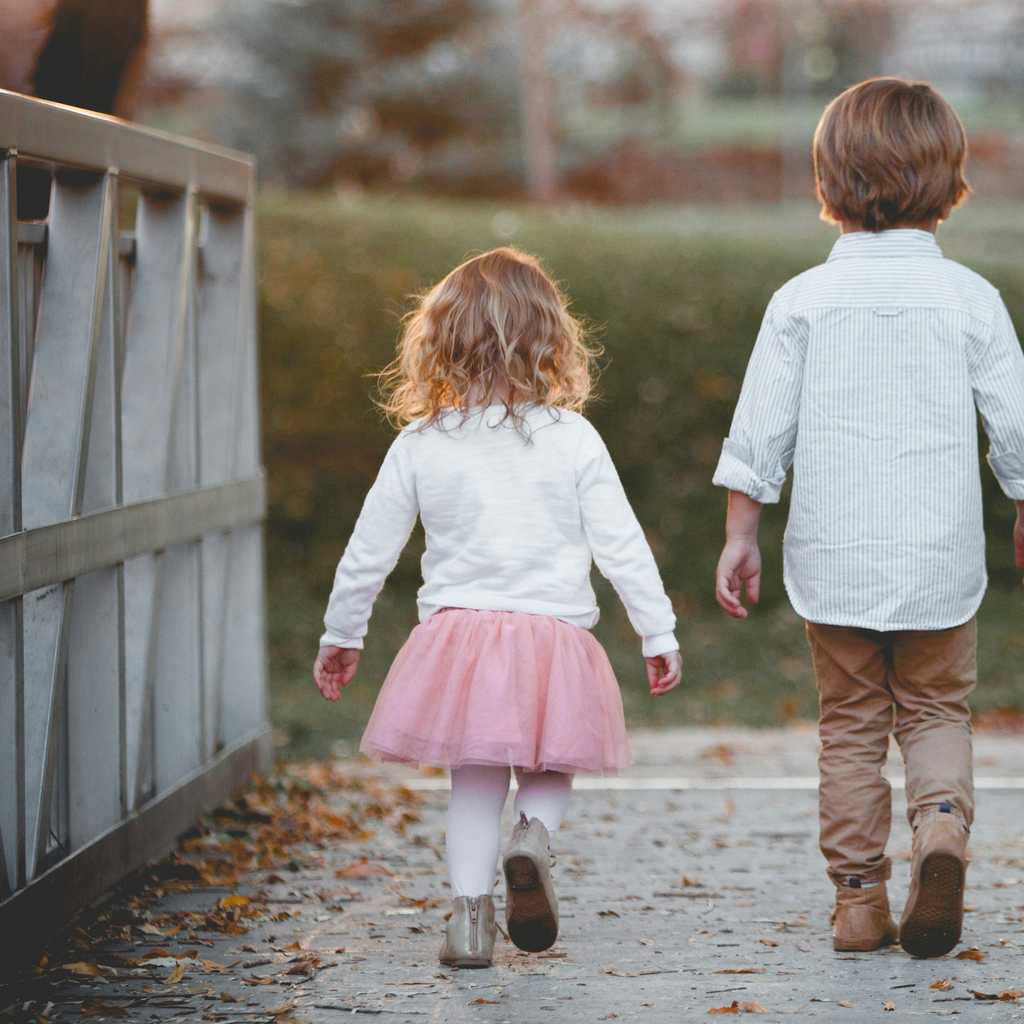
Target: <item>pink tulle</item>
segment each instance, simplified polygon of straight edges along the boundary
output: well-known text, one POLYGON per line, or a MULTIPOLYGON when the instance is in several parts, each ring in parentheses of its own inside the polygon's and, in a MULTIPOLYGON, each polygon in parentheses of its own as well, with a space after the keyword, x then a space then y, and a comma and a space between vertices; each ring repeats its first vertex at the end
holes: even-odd
POLYGON ((361 743, 361 751, 378 759, 446 767, 474 764, 516 766, 530 770, 616 772, 631 762, 618 683, 604 650, 589 631, 548 616, 511 612, 445 609, 416 627, 398 654, 381 689, 361 743))

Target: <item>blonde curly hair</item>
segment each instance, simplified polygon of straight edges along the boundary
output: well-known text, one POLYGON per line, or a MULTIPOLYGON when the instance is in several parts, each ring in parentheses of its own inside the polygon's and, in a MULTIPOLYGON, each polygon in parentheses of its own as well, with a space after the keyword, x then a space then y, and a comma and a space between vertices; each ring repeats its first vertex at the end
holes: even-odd
POLYGON ((568 311, 568 299, 535 257, 510 247, 501 247, 468 259, 422 295, 405 320, 395 359, 377 376, 382 395, 379 404, 393 424, 401 427, 418 420, 421 427, 433 426, 450 409, 468 416, 473 407, 488 404, 504 404, 506 418, 522 429, 521 405, 536 404, 579 411, 592 396, 598 348, 589 342, 582 323, 568 311))

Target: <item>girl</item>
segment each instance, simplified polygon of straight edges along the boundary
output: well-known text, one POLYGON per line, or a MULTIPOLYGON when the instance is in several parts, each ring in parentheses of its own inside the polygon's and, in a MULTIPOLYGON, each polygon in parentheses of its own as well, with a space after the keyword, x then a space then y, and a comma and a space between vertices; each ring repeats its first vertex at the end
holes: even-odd
POLYGON ((420 621, 397 656, 384 683, 360 745, 363 752, 380 759, 446 767, 452 773, 446 849, 454 904, 439 958, 444 965, 490 967, 496 930, 491 893, 500 845, 500 818, 514 767, 518 781, 515 826, 504 857, 508 935, 519 948, 538 952, 554 944, 558 928, 557 902, 550 874, 550 835, 560 826, 576 771, 615 772, 630 762, 619 688, 605 652, 589 631, 599 616, 590 580, 592 558, 615 587, 643 644, 651 693, 656 696, 675 688, 682 674, 673 613, 650 551, 601 438, 578 411, 590 396, 593 355, 561 292, 534 257, 503 247, 466 261, 427 293, 405 323, 397 359, 384 373, 387 412, 404 426, 386 456, 337 569, 313 676, 323 696, 334 702, 355 675, 374 601, 420 516, 427 537, 418 602, 420 621))

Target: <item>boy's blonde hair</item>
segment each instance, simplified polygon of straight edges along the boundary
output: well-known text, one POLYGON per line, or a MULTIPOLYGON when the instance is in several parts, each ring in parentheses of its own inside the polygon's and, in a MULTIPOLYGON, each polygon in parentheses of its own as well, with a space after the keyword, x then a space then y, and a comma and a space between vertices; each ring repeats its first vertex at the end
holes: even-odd
POLYGON ((422 419, 422 426, 434 425, 447 409, 466 413, 472 407, 486 403, 505 404, 507 416, 520 428, 523 420, 516 407, 529 402, 579 411, 592 395, 596 349, 587 342, 583 326, 568 310, 568 300, 535 257, 507 246, 468 259, 419 297, 418 307, 406 316, 396 358, 379 376, 382 398, 379 404, 396 426, 422 419))
POLYGON ((818 124, 813 140, 813 163, 822 220, 852 224, 874 232, 897 226, 915 226, 943 220, 970 192, 964 173, 967 145, 965 130, 955 111, 929 83, 882 76, 862 82, 841 93, 826 108, 818 124))

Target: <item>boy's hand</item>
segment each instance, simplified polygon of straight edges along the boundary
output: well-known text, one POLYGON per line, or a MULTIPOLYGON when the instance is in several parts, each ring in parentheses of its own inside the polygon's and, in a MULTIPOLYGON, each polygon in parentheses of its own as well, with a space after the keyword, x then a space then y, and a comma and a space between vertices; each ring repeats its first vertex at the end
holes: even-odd
POLYGON ((681 654, 678 650, 645 659, 647 673, 651 695, 656 697, 668 692, 677 686, 681 682, 682 661, 681 654))
POLYGON ((313 675, 317 686, 324 698, 333 702, 340 698, 342 689, 350 683, 356 674, 361 654, 361 650, 340 648, 332 646, 323 646, 320 650, 314 664, 313 675))
POLYGON ((761 568, 761 558, 756 538, 737 537, 728 539, 723 549, 716 572, 716 598, 719 604, 732 618, 745 619, 749 613, 741 602, 741 592, 745 585, 747 596, 752 604, 757 604, 760 596, 761 568))
POLYGON ((1014 527, 1013 534, 1015 554, 1015 564, 1018 569, 1024 570, 1024 502, 1017 502, 1017 515, 1014 527))

